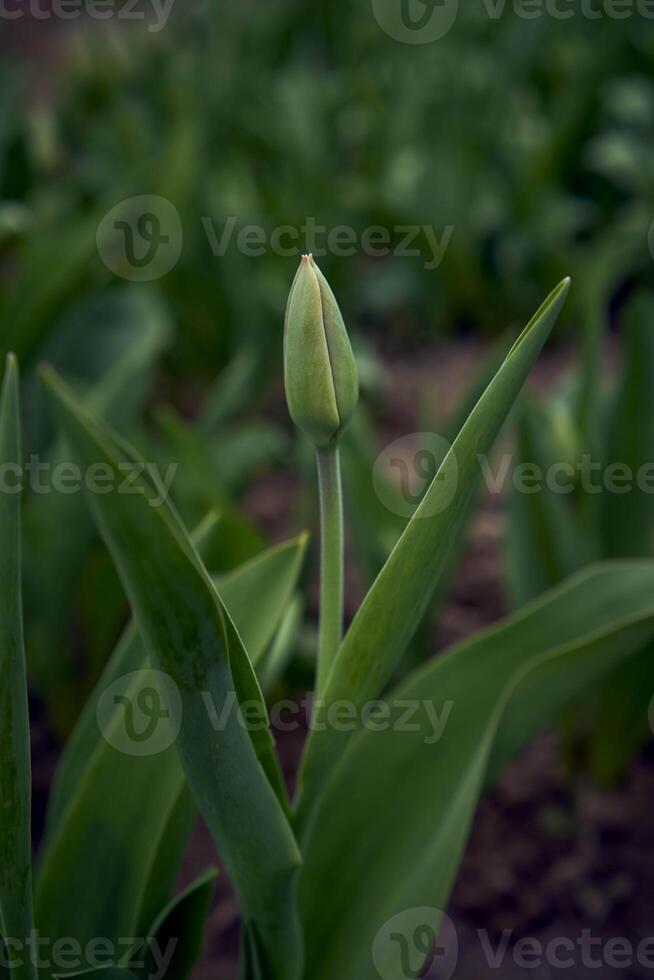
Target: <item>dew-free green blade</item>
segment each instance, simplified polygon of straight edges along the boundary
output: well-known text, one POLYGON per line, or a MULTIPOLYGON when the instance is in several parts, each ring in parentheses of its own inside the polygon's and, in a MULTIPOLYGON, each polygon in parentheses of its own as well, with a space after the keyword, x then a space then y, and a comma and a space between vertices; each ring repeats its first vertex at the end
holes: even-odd
MULTIPOLYGON (((239 632, 250 660, 257 670, 277 629, 281 626, 298 580, 306 547, 306 536, 302 535, 269 549, 216 580, 216 586, 239 632), (251 613, 253 600, 257 602, 257 616, 251 613)), ((126 629, 109 660, 101 678, 88 700, 78 723, 64 751, 55 775, 48 806, 47 832, 50 837, 61 818, 66 804, 75 794, 85 769, 93 755, 101 735, 98 728, 97 709, 102 694, 120 677, 147 667, 147 656, 135 623, 131 623, 126 629)), ((267 690, 270 682, 261 677, 262 690, 267 690)))
POLYGON ((24 946, 33 929, 32 895, 31 788, 30 745, 21 591, 20 491, 12 489, 20 486, 22 463, 19 423, 19 392, 18 369, 15 357, 7 357, 0 397, 0 462, 5 474, 5 484, 0 494, 0 540, 3 544, 0 569, 0 935, 12 943, 8 951, 19 949, 15 944, 22 944, 23 950, 12 970, 12 980, 33 980, 37 973, 24 946))
MULTIPOLYGON (((479 457, 488 454, 530 370, 554 324, 569 290, 569 280, 564 280, 551 294, 519 337, 464 425, 422 501, 362 604, 341 646, 326 685, 324 699, 327 705, 343 699, 360 708, 383 690, 412 636, 447 564, 451 546, 457 535, 460 521, 465 519, 468 503, 480 480, 481 470, 479 457)), ((302 773, 298 821, 300 828, 306 824, 313 804, 329 772, 343 750, 349 734, 330 726, 322 726, 310 735, 302 773)))
MULTIPOLYGON (((116 938, 122 934, 142 935, 170 895, 197 813, 176 753, 168 750, 145 760, 117 752, 106 739, 110 719, 103 710, 103 732, 98 725, 99 702, 121 677, 136 675, 134 683, 127 692, 133 704, 152 687, 146 652, 133 623, 118 645, 88 703, 57 770, 48 815, 47 842, 37 889, 39 925, 47 934, 69 935, 85 946, 97 934, 116 938), (110 901, 93 884, 99 877, 105 884, 110 901), (154 806, 140 794, 154 786, 154 806), (141 791, 125 794, 120 788, 135 784, 141 791), (80 906, 76 896, 89 893, 91 898, 80 906), (103 834, 106 844, 98 851, 98 835, 103 834)), ((305 547, 304 535, 268 550, 221 579, 221 595, 247 643, 255 666, 260 661, 288 605, 299 574, 305 547), (249 609, 255 595, 262 619, 253 627, 249 609)), ((115 706, 118 729, 125 723, 123 706, 115 706)))
POLYGON ((446 905, 481 791, 522 745, 583 690, 640 648, 654 633, 654 561, 601 564, 574 577, 503 622, 463 642, 418 670, 385 698, 389 709, 384 722, 357 734, 337 766, 319 804, 304 850, 300 894, 307 944, 306 976, 316 980, 372 980, 382 976, 401 976, 398 943, 384 939, 383 925, 408 909, 432 908, 434 926, 446 905), (407 720, 407 705, 414 709, 407 720))
MULTIPOLYGON (((256 933, 266 959, 266 969, 273 980, 291 980, 301 967, 301 939, 295 906, 295 886, 300 856, 280 794, 280 777, 261 693, 236 628, 181 524, 168 505, 153 507, 152 492, 146 480, 141 480, 139 493, 88 495, 92 513, 117 565, 152 665, 167 675, 180 697, 182 722, 176 744, 188 782, 236 889, 244 919, 256 933), (246 703, 256 706, 258 722, 253 731, 246 728, 237 710, 228 710, 219 732, 215 731, 209 704, 219 712, 226 706, 246 703)), ((108 428, 87 412, 71 392, 51 371, 45 375, 65 436, 82 469, 99 462, 108 466, 117 489, 124 450, 108 428)))
POLYGON ((136 950, 130 961, 130 969, 142 980, 150 980, 153 976, 161 980, 186 980, 201 951, 207 917, 209 913, 217 871, 209 868, 183 892, 166 906, 144 935, 148 942, 136 950))

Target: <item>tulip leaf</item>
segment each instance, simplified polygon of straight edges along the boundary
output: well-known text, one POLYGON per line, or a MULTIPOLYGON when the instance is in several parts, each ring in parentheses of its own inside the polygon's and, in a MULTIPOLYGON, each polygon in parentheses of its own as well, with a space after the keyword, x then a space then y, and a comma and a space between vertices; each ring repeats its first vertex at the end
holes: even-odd
MULTIPOLYGON (((176 690, 182 720, 176 746, 190 786, 238 894, 244 919, 257 934, 271 980, 288 980, 300 971, 301 939, 294 899, 300 857, 281 794, 281 778, 260 690, 254 672, 232 620, 179 519, 167 502, 157 507, 147 478, 139 479, 136 493, 89 494, 90 509, 116 563, 152 666, 168 677, 167 689, 159 692, 171 717, 178 709, 170 690, 176 690), (230 710, 234 698, 237 707, 246 703, 256 708, 257 724, 247 727, 239 710, 230 710), (216 733, 208 704, 227 714, 216 733)), ((120 463, 126 459, 125 444, 87 410, 51 370, 44 374, 68 443, 82 469, 101 461, 114 478, 114 489, 119 486, 120 463)))
MULTIPOLYGON (((24 944, 33 929, 32 893, 31 789, 30 744, 21 590, 20 492, 11 492, 10 469, 17 478, 22 462, 19 425, 19 381, 16 359, 10 355, 7 359, 0 397, 0 463, 5 471, 6 484, 0 493, 0 539, 2 543, 2 559, 0 563, 0 928, 5 941, 24 944)), ((21 956, 22 965, 12 967, 12 980, 30 980, 37 975, 29 956, 21 956)))
MULTIPOLYGON (((64 753, 55 778, 48 815, 48 840, 39 887, 41 924, 49 933, 76 936, 81 941, 99 933, 115 935, 114 929, 141 935, 170 894, 197 813, 175 752, 163 753, 148 763, 114 751, 100 735, 97 709, 103 694, 123 676, 142 673, 128 694, 133 702, 151 685, 146 653, 133 623, 118 645, 64 753), (121 786, 139 784, 146 766, 152 770, 152 783, 160 786, 156 808, 145 812, 139 794, 126 797, 118 791, 121 786), (75 896, 91 889, 90 875, 111 883, 112 908, 90 901, 80 910, 75 896), (125 870, 123 836, 139 850, 129 869, 125 870), (100 821, 113 845, 97 852, 98 826, 100 821), (107 784, 117 787, 113 800, 107 799, 107 784), (113 918, 115 907, 120 910, 120 918, 113 918)), ((259 662, 277 627, 297 581, 304 552, 305 538, 301 537, 269 549, 223 578, 220 593, 250 645, 254 664, 259 662), (248 630, 246 596, 256 595, 267 629, 248 630)))
MULTIPOLYGON (((569 290, 569 280, 564 280, 549 296, 512 347, 502 365, 463 426, 424 497, 361 606, 341 646, 327 681, 324 697, 326 705, 345 699, 359 708, 382 691, 410 641, 438 584, 439 578, 447 568, 451 547, 458 537, 460 523, 465 520, 469 502, 480 480, 481 470, 479 457, 488 454, 509 413, 530 369, 552 328, 569 290)), ((297 826, 304 827, 310 817, 311 809, 328 773, 341 754, 350 733, 320 724, 310 735, 302 772, 297 826)))
POLYGON ((206 920, 209 913, 217 871, 209 868, 187 889, 168 904, 145 935, 148 943, 140 949, 135 950, 130 960, 130 969, 142 980, 186 980, 194 965, 201 950, 206 920))
POLYGON ((405 910, 432 908, 435 920, 446 905, 481 791, 524 743, 568 702, 654 637, 654 561, 601 564, 577 575, 500 624, 470 638, 413 673, 387 697, 387 723, 359 732, 338 764, 320 802, 304 850, 300 894, 307 944, 306 975, 315 980, 361 980, 400 975, 397 943, 384 941, 383 925, 405 910), (408 704, 415 707, 411 726, 401 723, 408 704))
MULTIPOLYGON (((222 599, 236 625, 251 662, 258 668, 277 629, 281 628, 299 576, 306 547, 306 536, 302 535, 267 550, 215 581, 222 599), (256 596, 258 612, 256 617, 251 615, 252 597, 256 596)), ((128 626, 110 658, 99 682, 87 701, 77 726, 65 749, 56 772, 48 808, 48 832, 49 836, 62 817, 65 804, 72 798, 97 745, 100 734, 97 719, 97 707, 103 693, 120 677, 142 669, 147 665, 147 656, 135 623, 128 626)), ((261 678, 262 689, 267 690, 269 685, 261 678)))

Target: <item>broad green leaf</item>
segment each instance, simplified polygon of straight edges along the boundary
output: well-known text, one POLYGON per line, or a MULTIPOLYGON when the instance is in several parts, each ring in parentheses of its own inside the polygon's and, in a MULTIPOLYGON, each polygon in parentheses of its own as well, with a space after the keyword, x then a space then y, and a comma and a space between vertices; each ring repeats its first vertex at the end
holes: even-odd
POLYGON ((409 908, 445 909, 481 791, 524 743, 578 693, 643 646, 654 634, 654 561, 604 564, 580 574, 496 626, 468 639, 414 673, 384 700, 388 706, 385 723, 359 732, 338 764, 320 802, 305 847, 299 894, 307 944, 306 976, 316 980, 373 980, 379 973, 392 976, 398 944, 377 941, 373 966, 372 947, 384 924, 409 908))
MULTIPOLYGON (((306 546, 306 536, 302 536, 267 550, 216 581, 220 594, 239 632, 251 661, 255 667, 260 663, 289 606, 300 571, 306 546), (258 614, 251 616, 252 596, 256 596, 258 614)), ((147 667, 147 657, 135 624, 129 624, 108 663, 98 684, 88 700, 77 726, 64 751, 55 776, 48 807, 48 836, 60 821, 67 802, 72 799, 100 738, 97 717, 98 704, 103 693, 120 677, 147 667)), ((262 689, 268 690, 268 683, 261 679, 262 689)))
POLYGON ((144 935, 148 943, 136 950, 130 960, 130 969, 142 980, 186 980, 201 952, 206 920, 209 913, 217 871, 209 868, 189 887, 167 905, 144 935))
MULTIPOLYGON (((565 280, 552 293, 516 341, 499 370, 465 423, 425 496, 365 599, 346 635, 327 682, 325 700, 328 705, 345 698, 359 708, 382 691, 407 646, 448 563, 449 554, 481 476, 480 457, 488 454, 530 369, 555 322, 569 289, 569 280, 565 280)), ((344 749, 349 733, 322 726, 310 735, 301 780, 298 826, 302 827, 308 818, 310 809, 328 773, 344 749)))
MULTIPOLYGON (((111 929, 127 929, 127 934, 141 935, 169 896, 197 812, 188 796, 184 776, 175 753, 164 753, 150 764, 116 752, 103 740, 98 724, 98 705, 104 692, 122 677, 141 671, 141 678, 130 691, 130 699, 137 704, 140 691, 151 686, 146 654, 134 624, 126 631, 88 703, 57 770, 48 811, 48 847, 41 886, 48 896, 43 922, 52 933, 75 936, 82 942, 99 933, 115 935, 111 929), (145 811, 139 792, 126 796, 117 790, 113 799, 107 799, 107 786, 139 785, 145 765, 152 768, 152 782, 159 785, 156 809, 145 811), (112 909, 90 903, 80 910, 76 895, 86 893, 98 877, 111 885, 112 909), (113 845, 97 851, 99 813, 113 845), (128 845, 135 835, 136 858, 125 869, 123 831, 128 845), (121 918, 108 920, 115 905, 121 910, 121 918), (53 835, 63 819, 65 825, 58 837, 53 835)), ((221 595, 246 641, 254 663, 259 662, 279 623, 297 581, 306 543, 303 536, 270 549, 222 579, 221 595), (253 630, 246 597, 256 595, 261 611, 261 620, 253 630)), ((194 536, 201 547, 200 528, 194 536)))
MULTIPOLYGON (((0 462, 4 475, 4 484, 0 490, 0 539, 2 543, 2 558, 0 562, 0 927, 5 942, 25 943, 33 928, 32 896, 31 785, 30 743, 21 593, 20 492, 12 491, 20 477, 22 462, 19 425, 19 392, 18 369, 15 358, 8 356, 0 396, 0 462)), ((23 965, 12 967, 12 980, 30 980, 37 975, 29 956, 21 955, 23 965)))
MULTIPOLYGON (((176 745, 187 778, 201 812, 214 837, 238 895, 245 921, 251 924, 265 954, 267 971, 274 980, 289 980, 300 971, 301 941, 295 908, 295 883, 301 858, 280 796, 281 778, 266 720, 265 706, 250 662, 228 612, 181 524, 167 503, 160 507, 152 506, 152 492, 146 480, 140 481, 138 494, 89 495, 90 508, 116 563, 152 665, 169 677, 180 699, 182 722, 176 745), (235 699, 237 706, 250 701, 257 711, 257 724, 248 731, 238 711, 228 710, 217 733, 207 703, 220 712, 235 699)), ((90 415, 52 371, 45 375, 67 439, 82 469, 100 461, 108 467, 118 483, 120 462, 125 458, 123 446, 101 422, 90 415)), ((161 690, 167 710, 175 714, 174 699, 161 690)))
MULTIPOLYGON (((184 782, 166 722, 160 719, 151 742, 144 744, 150 755, 130 755, 127 750, 139 748, 125 737, 125 716, 117 715, 103 728, 103 735, 54 834, 48 844, 36 882, 36 921, 41 934, 52 939, 69 935, 84 947, 98 935, 115 941, 124 936, 138 935, 139 924, 152 918, 154 900, 158 909, 169 898, 169 888, 153 891, 152 880, 163 845, 170 845, 171 834, 183 818, 178 809, 184 782)), ((131 676, 116 690, 134 706, 142 690, 156 695, 155 678, 143 672, 131 676)), ((170 865, 179 859, 179 847, 168 862, 167 887, 177 868, 170 865)))

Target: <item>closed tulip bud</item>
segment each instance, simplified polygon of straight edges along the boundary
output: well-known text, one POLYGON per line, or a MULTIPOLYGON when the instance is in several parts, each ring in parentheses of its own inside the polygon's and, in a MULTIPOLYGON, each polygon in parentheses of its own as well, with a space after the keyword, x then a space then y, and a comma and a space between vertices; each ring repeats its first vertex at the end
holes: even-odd
POLYGON ((358 374, 355 360, 342 316, 332 290, 311 256, 303 256, 290 292, 286 314, 284 341, 284 367, 286 398, 293 422, 319 447, 326 446, 336 440, 352 416, 358 400, 358 374))

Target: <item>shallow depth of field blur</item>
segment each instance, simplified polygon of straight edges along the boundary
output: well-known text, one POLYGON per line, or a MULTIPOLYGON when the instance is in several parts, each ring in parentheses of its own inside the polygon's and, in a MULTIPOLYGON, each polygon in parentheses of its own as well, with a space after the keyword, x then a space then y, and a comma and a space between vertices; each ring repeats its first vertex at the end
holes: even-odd
MULTIPOLYGON (((359 361, 362 407, 344 445, 347 540, 346 614, 351 615, 407 519, 406 509, 425 487, 425 432, 451 439, 462 412, 519 329, 563 275, 573 276, 571 299, 528 384, 532 398, 567 389, 599 337, 597 416, 602 417, 604 393, 623 365, 623 327, 636 303, 654 311, 654 14, 645 3, 464 3, 446 35, 425 43, 407 44, 385 31, 373 0, 227 0, 103 5, 7 0, 0 12, 0 351, 17 351, 25 380, 25 454, 54 460, 61 454, 33 372, 43 359, 51 362, 151 460, 176 467, 171 496, 190 527, 215 506, 223 516, 211 568, 222 572, 305 526, 314 536, 306 574, 310 598, 304 629, 278 695, 298 698, 310 684, 316 625, 317 567, 314 459, 288 420, 281 377, 284 307, 301 252, 312 251, 339 299, 359 361), (387 465, 390 444, 406 467, 387 465)), ((449 912, 458 932, 460 980, 494 975, 485 944, 583 936, 638 941, 654 934, 654 754, 648 741, 647 696, 627 720, 629 749, 613 752, 623 730, 609 731, 608 746, 588 750, 582 706, 538 739, 503 775, 481 806, 449 912)), ((55 760, 129 613, 105 549, 92 531, 82 494, 40 494, 34 471, 25 502, 26 622, 34 733, 35 847, 55 760)), ((510 467, 499 492, 483 491, 449 587, 410 655, 417 660, 497 619, 521 601, 516 536, 510 467)), ((222 881, 197 977, 233 980, 238 934, 237 907, 222 881)), ((653 961, 624 968, 578 964, 573 976, 647 977, 653 961)), ((198 826, 183 881, 204 866, 212 844, 198 826)), ((300 733, 280 736, 282 759, 292 780, 302 739, 300 733)), ((539 972, 507 953, 501 977, 557 976, 564 971, 539 972)), ((623 551, 652 555, 648 524, 623 551)), ((561 440, 591 450, 592 425, 561 440)), ((513 452, 515 428, 507 427, 497 454, 513 452)), ((622 556, 608 545, 589 557, 622 556)))

